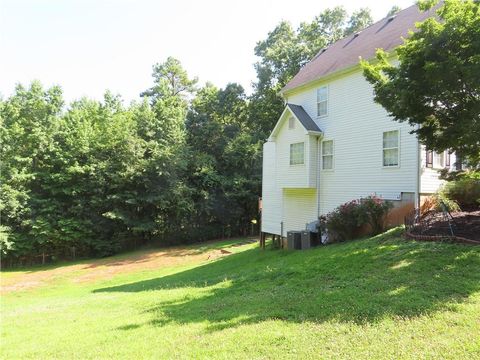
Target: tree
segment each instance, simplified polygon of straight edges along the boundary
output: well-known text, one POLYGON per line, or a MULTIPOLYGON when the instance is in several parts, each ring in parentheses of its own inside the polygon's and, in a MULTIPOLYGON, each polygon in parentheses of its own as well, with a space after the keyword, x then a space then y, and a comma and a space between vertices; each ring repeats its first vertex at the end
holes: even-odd
POLYGON ((255 53, 260 59, 255 65, 257 76, 257 81, 254 85, 254 92, 250 98, 249 111, 251 118, 250 122, 259 138, 265 140, 283 110, 284 105, 283 100, 279 95, 281 88, 286 85, 299 70, 323 48, 348 35, 359 31, 373 22, 369 9, 361 9, 355 12, 349 17, 345 9, 341 6, 330 9, 326 9, 311 21, 301 23, 297 30, 293 29, 290 23, 283 21, 278 24, 273 31, 269 33, 266 39, 258 42, 255 48, 255 53))
POLYGON ((401 11, 401 8, 397 5, 395 5, 388 11, 387 16, 388 17, 390 17, 397 14, 397 13, 401 11))
POLYGON ((143 96, 149 97, 154 100, 158 97, 169 97, 184 96, 195 91, 195 86, 198 81, 198 78, 189 79, 187 72, 183 68, 179 60, 169 56, 166 61, 160 64, 158 63, 153 66, 153 71, 152 75, 154 79, 154 86, 140 94, 143 96))
POLYGON ((345 30, 345 35, 349 35, 360 31, 373 23, 373 19, 370 12, 370 9, 366 8, 362 8, 353 13, 351 17, 345 30))
POLYGON ((190 162, 188 174, 188 187, 194 190, 192 194, 195 207, 190 224, 195 228, 197 235, 203 237, 214 234, 218 236, 238 234, 246 232, 251 219, 258 217, 257 202, 260 191, 260 163, 261 147, 248 125, 247 100, 243 88, 237 84, 229 84, 223 89, 218 89, 210 83, 198 91, 197 96, 193 99, 186 123, 190 162))
MULTIPOLYGON (((412 34, 396 51, 400 62, 398 66, 392 64, 387 53, 381 50, 377 52, 377 60, 371 62, 361 61, 365 77, 373 85, 375 93, 375 101, 382 105, 396 121, 407 122, 415 128, 411 131, 430 149, 441 152, 447 149, 454 151, 474 165, 480 163, 480 3, 472 0, 446 0, 437 10, 438 18, 432 17, 418 25, 418 31, 412 34)), ((420 2, 423 10, 431 7, 436 1, 420 2)))

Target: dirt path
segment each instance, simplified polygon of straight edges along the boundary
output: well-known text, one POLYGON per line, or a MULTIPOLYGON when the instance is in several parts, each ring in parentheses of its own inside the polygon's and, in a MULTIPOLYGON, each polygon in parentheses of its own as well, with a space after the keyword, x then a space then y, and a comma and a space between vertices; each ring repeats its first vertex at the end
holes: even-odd
MULTIPOLYGON (((0 294, 4 294, 16 291, 32 289, 38 287, 43 286, 61 279, 67 279, 75 283, 87 283, 111 278, 115 275, 165 267, 169 267, 214 260, 232 253, 232 249, 238 246, 254 242, 257 239, 247 239, 221 248, 204 250, 201 246, 192 248, 179 247, 149 250, 138 252, 131 255, 121 255, 110 258, 94 260, 85 263, 60 266, 52 269, 43 270, 39 267, 31 271, 24 271, 1 274, 0 289, 0 294)), ((215 245, 210 243, 207 245, 215 245)))

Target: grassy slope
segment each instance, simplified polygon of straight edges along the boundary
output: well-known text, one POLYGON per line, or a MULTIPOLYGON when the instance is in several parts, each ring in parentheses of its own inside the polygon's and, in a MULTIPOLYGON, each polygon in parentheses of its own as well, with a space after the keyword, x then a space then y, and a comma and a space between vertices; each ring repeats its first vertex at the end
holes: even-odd
POLYGON ((480 247, 445 244, 409 242, 390 234, 375 238, 330 246, 304 252, 261 251, 254 244, 234 248, 235 253, 219 260, 117 275, 111 279, 80 285, 61 277, 48 287, 16 292, 2 297, 2 325, 1 358, 219 358, 379 358, 480 358, 480 247))

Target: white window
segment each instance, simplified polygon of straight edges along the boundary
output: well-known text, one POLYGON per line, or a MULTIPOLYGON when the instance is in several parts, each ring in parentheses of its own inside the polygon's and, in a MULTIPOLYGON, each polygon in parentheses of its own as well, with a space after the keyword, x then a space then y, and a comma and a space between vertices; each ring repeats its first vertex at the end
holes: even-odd
POLYGON ((444 168, 445 166, 445 153, 443 152, 439 153, 435 152, 433 152, 433 167, 436 168, 444 168))
POLYGON ((295 121, 294 117, 290 117, 289 119, 288 128, 290 129, 294 129, 295 127, 295 121))
POLYGON ((399 131, 397 130, 391 131, 383 132, 383 167, 394 167, 399 165, 399 131))
POLYGON ((327 140, 322 142, 322 169, 325 170, 329 170, 333 169, 333 150, 334 152, 333 140, 327 140))
POLYGON ((324 86, 317 89, 317 116, 319 117, 326 116, 328 111, 328 90, 327 86, 324 86))
POLYGON ((290 165, 297 165, 304 164, 304 150, 305 152, 304 146, 304 142, 300 142, 302 143, 298 143, 290 144, 290 165))

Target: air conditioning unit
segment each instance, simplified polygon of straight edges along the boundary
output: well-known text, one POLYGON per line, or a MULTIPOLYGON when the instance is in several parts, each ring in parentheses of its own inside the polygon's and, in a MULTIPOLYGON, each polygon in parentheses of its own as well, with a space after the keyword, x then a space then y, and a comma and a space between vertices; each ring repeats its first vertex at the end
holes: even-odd
POLYGON ((308 249, 311 247, 318 246, 319 244, 319 234, 316 232, 308 231, 306 230, 301 232, 301 249, 308 249))
POLYGON ((295 249, 299 250, 302 249, 301 244, 301 232, 299 231, 288 231, 287 234, 287 249, 295 249))

